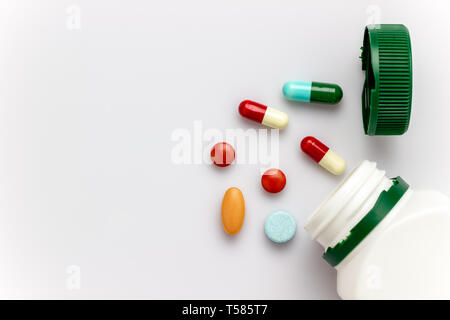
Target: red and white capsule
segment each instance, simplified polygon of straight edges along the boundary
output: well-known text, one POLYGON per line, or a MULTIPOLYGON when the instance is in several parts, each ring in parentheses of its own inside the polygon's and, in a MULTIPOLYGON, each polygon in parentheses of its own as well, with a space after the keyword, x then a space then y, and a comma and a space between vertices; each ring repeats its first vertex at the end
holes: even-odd
POLYGON ((302 150, 314 160, 321 166, 331 173, 335 175, 341 175, 345 171, 346 167, 346 163, 344 159, 334 152, 327 146, 314 137, 308 136, 302 140, 300 145, 302 150))
POLYGON ((240 103, 239 108, 239 113, 244 117, 275 129, 284 129, 288 124, 289 119, 286 113, 280 111, 256 102, 249 100, 245 100, 240 103))

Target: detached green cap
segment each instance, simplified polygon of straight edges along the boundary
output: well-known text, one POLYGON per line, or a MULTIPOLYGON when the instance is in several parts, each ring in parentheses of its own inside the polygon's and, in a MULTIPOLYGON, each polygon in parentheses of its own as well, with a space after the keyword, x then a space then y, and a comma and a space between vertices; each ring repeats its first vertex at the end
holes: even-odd
POLYGON ((365 134, 370 135, 402 135, 407 131, 410 119, 412 92, 412 61, 410 37, 408 30, 403 24, 378 24, 366 26, 365 31, 361 57, 362 61, 362 68, 365 72, 366 77, 362 95, 362 112, 365 134))

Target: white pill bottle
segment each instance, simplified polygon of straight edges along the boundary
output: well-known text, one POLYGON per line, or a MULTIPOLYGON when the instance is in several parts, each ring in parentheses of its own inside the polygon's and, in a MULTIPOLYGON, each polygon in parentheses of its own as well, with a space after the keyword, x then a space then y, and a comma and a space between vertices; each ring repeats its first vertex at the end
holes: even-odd
POLYGON ((441 193, 434 191, 414 191, 402 178, 389 179, 385 176, 385 172, 377 169, 374 162, 365 161, 340 184, 309 218, 305 227, 309 234, 325 248, 324 259, 337 269, 337 292, 342 299, 450 299, 450 199, 441 193))

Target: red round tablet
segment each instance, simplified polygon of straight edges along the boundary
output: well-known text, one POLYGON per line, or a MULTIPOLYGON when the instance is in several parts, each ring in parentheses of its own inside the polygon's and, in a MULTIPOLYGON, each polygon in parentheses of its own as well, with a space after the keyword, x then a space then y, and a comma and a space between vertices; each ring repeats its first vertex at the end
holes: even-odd
POLYGON ((235 151, 233 147, 229 144, 225 142, 220 142, 213 146, 212 150, 211 151, 211 158, 213 162, 216 166, 223 167, 229 166, 234 160, 235 158, 235 151))
POLYGON ((267 191, 271 193, 277 193, 283 190, 286 184, 286 176, 281 170, 272 168, 272 169, 267 170, 263 175, 261 179, 261 181, 263 188, 267 191))

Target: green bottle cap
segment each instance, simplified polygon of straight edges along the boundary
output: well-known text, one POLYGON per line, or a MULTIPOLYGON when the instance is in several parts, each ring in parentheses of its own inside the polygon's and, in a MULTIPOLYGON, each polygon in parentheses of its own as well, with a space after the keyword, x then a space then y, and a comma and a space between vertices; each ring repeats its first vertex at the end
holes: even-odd
POLYGON ((412 92, 412 62, 410 36, 407 28, 400 24, 378 24, 366 26, 365 31, 361 57, 362 61, 362 68, 365 72, 366 77, 362 95, 362 109, 364 128, 366 135, 401 135, 407 131, 410 119, 412 92))

